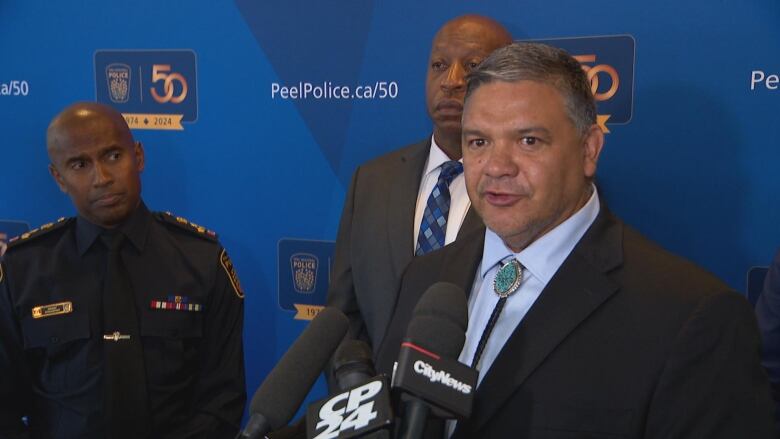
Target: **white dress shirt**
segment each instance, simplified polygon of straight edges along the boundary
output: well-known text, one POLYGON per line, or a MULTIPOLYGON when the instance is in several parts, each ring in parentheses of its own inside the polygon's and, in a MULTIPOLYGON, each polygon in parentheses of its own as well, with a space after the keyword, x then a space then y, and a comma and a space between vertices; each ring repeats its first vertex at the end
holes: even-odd
MULTIPOLYGON (((432 135, 431 140, 431 146, 422 177, 415 210, 413 251, 416 250, 419 231, 427 201, 438 180, 442 164, 451 160, 436 143, 432 135)), ((461 173, 453 179, 449 187, 451 199, 445 235, 445 245, 452 243, 456 238, 470 206, 470 201, 467 194, 464 175, 461 173)))

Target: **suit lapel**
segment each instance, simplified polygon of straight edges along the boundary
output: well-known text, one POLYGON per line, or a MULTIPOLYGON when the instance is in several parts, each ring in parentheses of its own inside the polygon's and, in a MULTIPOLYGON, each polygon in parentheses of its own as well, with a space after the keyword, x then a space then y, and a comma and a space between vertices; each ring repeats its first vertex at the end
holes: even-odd
POLYGON ((462 224, 459 230, 457 235, 457 239, 459 239, 463 236, 471 232, 472 230, 481 229, 484 231, 484 225, 482 220, 476 212, 473 207, 470 206, 462 224))
MULTIPOLYGON (((408 325, 413 316, 413 309, 426 290, 435 282, 450 282, 462 288, 466 297, 470 292, 476 271, 481 259, 484 240, 484 228, 480 228, 467 235, 450 245, 420 257, 417 262, 425 267, 424 271, 411 269, 405 273, 403 285, 394 307, 391 322, 385 330, 383 339, 376 352, 376 364, 379 371, 389 374, 392 370, 392 366, 398 355, 398 347, 405 336, 408 325)), ((413 269, 421 265, 412 265, 413 269)))
MULTIPOLYGON (((439 280, 452 283, 459 286, 464 289, 467 298, 470 295, 476 273, 481 260, 484 244, 485 230, 480 221, 477 227, 463 234, 459 233, 458 238, 455 243, 451 244, 452 248, 447 253, 442 264, 442 268, 439 280)), ((449 245, 442 250, 436 251, 447 251, 449 245)))
POLYGON ((558 345, 582 322, 613 294, 619 287, 604 274, 622 263, 622 227, 611 215, 602 203, 602 210, 591 227, 553 277, 505 345, 475 393, 474 410, 470 419, 468 431, 477 431, 525 381, 558 345))
POLYGON ((401 157, 393 173, 392 180, 394 187, 388 188, 387 221, 388 238, 391 256, 396 278, 400 279, 404 270, 413 257, 414 217, 418 192, 430 145, 430 139, 417 143, 409 152, 401 157))

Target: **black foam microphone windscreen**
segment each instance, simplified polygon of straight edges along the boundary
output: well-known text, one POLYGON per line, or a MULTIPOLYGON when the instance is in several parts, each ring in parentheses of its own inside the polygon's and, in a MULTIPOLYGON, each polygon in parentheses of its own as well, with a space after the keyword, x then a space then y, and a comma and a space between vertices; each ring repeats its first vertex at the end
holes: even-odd
POLYGON ((373 378, 376 374, 374 367, 372 350, 368 344, 358 340, 346 339, 338 348, 333 356, 333 373, 338 389, 342 391, 346 390, 368 381, 373 378))
POLYGON ((438 282, 429 287, 417 303, 413 311, 412 318, 407 328, 406 338, 427 349, 443 357, 457 359, 465 342, 465 337, 468 321, 468 312, 466 296, 462 288, 454 284, 445 282, 438 282))
POLYGON ((348 318, 336 308, 326 307, 309 324, 303 332, 283 356, 266 378, 253 397, 250 407, 250 415, 258 414, 265 417, 272 430, 276 430, 288 424, 326 364, 344 337, 348 329, 348 318))
POLYGON ((451 283, 440 282, 434 284, 427 289, 414 308, 411 320, 407 328, 406 341, 402 343, 392 386, 402 391, 404 415, 397 436, 403 439, 417 439, 423 436, 427 418, 431 416, 448 418, 469 415, 471 409, 473 388, 476 383, 476 372, 457 361, 464 344, 468 320, 467 298, 463 289, 451 283))

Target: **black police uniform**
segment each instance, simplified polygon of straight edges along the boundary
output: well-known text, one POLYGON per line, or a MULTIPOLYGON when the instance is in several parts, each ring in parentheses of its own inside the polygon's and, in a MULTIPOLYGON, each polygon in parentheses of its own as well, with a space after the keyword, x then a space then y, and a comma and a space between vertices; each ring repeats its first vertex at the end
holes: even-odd
MULTIPOLYGON (((242 340, 243 316, 243 294, 229 258, 211 231, 168 213, 151 213, 143 203, 119 229, 127 237, 120 253, 135 300, 144 364, 152 434, 150 438, 232 438, 238 430, 246 398, 242 340)), ((104 358, 102 354, 105 334, 102 325, 102 290, 108 251, 99 236, 104 230, 79 217, 48 224, 10 243, 0 269, 0 438, 105 438, 104 398, 122 398, 103 394, 104 358)))

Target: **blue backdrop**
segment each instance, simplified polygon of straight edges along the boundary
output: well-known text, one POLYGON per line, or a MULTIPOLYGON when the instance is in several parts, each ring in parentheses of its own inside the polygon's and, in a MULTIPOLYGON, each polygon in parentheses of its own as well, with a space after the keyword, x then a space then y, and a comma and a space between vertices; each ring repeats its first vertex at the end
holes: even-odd
MULTIPOLYGON (((306 324, 280 305, 279 277, 291 260, 279 257, 280 239, 312 241, 322 253, 322 241, 334 241, 348 179, 358 163, 431 134, 424 104, 424 81, 429 45, 436 29, 448 19, 470 11, 498 18, 518 39, 552 40, 597 57, 590 67, 604 63, 617 69, 624 103, 609 111, 631 116, 607 120, 607 141, 597 177, 611 209, 652 239, 708 268, 736 289, 744 292, 748 268, 769 262, 780 240, 780 186, 775 170, 780 162, 780 92, 777 88, 780 71, 780 5, 776 0, 648 2, 544 0, 426 1, 205 1, 66 2, 3 0, 0 11, 0 219, 25 221, 34 226, 74 212, 66 196, 60 193, 46 171, 45 130, 51 117, 72 101, 107 99, 106 65, 99 52, 142 53, 142 60, 122 60, 137 82, 126 83, 137 100, 153 86, 163 96, 171 86, 169 101, 131 110, 145 114, 187 114, 180 130, 134 130, 146 148, 147 164, 143 179, 145 200, 153 210, 168 210, 216 230, 230 253, 247 294, 245 336, 249 395, 306 324), (632 44, 611 50, 594 36, 621 36, 632 44), (168 62, 169 84, 153 81, 151 68, 168 62), (182 95, 182 83, 171 74, 180 72, 189 89, 182 103, 172 102, 182 95), (340 100, 333 94, 345 85, 351 90, 340 100)), ((612 78, 601 72, 599 92, 606 92, 612 78)), ((319 259, 320 276, 327 276, 327 262, 319 259)), ((601 102, 599 111, 617 103, 601 102)))

